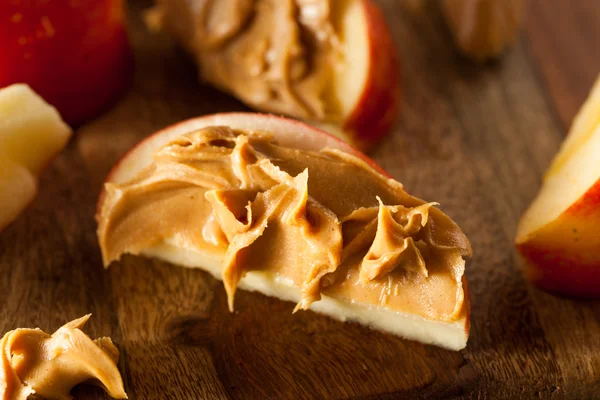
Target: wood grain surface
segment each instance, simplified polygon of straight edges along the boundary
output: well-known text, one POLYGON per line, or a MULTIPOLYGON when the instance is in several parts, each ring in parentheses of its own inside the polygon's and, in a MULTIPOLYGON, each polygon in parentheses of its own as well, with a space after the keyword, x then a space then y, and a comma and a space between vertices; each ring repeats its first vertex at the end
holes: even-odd
MULTIPOLYGON (((567 126, 600 68, 597 1, 533 0, 525 35, 500 61, 483 66, 472 65, 456 53, 433 0, 422 12, 411 11, 396 0, 381 0, 403 61, 404 101, 402 118, 390 136, 370 155, 416 195, 441 202, 442 208, 458 222, 472 242, 474 256, 467 269, 472 305, 472 331, 466 351, 453 352, 404 340, 353 324, 344 324, 310 312, 291 313, 293 304, 242 291, 236 296, 236 313, 228 313, 223 285, 205 273, 129 256, 105 272, 95 237, 94 205, 108 170, 121 155, 144 136, 180 119, 222 111, 246 110, 242 104, 197 82, 197 70, 166 36, 149 34, 142 23, 140 13, 148 2, 134 2, 129 5, 131 39, 136 52, 137 72, 129 94, 104 116, 80 128, 74 140, 43 175, 39 195, 27 212, 0 234, 0 332, 21 326, 53 330, 68 320, 93 312, 87 331, 92 335, 110 335, 122 351, 119 363, 130 399, 274 399, 521 398, 600 399, 600 302, 554 297, 525 283, 513 242, 517 221, 539 187, 541 175, 557 149, 567 126)), ((81 386, 73 392, 80 399, 107 398, 99 389, 81 386)))
POLYGON ((530 46, 530 50, 563 128, 567 129, 589 91, 599 72, 600 66, 600 3, 596 0, 579 0, 575 1, 553 0, 530 0, 530 10, 525 31, 530 46))

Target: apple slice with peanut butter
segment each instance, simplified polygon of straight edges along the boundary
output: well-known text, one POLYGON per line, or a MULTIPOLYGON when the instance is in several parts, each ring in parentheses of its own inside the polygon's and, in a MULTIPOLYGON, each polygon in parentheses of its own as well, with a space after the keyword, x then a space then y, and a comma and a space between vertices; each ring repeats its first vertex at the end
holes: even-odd
POLYGON ((236 97, 254 109, 285 115, 313 122, 364 150, 376 142, 391 129, 399 112, 400 100, 400 69, 398 57, 388 26, 380 9, 370 0, 156 0, 157 6, 149 15, 150 26, 169 31, 195 60, 202 80, 236 97))
POLYGON ((116 263, 124 253, 155 257, 177 264, 206 270, 224 282, 229 308, 233 309, 236 290, 242 287, 296 303, 294 311, 311 309, 344 320, 349 319, 405 337, 454 349, 466 346, 469 326, 469 309, 464 276, 465 260, 472 253, 469 242, 458 226, 435 206, 408 194, 400 183, 387 175, 367 157, 322 131, 292 120, 251 113, 225 113, 186 121, 163 130, 141 142, 116 165, 108 179, 98 205, 98 237, 105 265, 116 263))

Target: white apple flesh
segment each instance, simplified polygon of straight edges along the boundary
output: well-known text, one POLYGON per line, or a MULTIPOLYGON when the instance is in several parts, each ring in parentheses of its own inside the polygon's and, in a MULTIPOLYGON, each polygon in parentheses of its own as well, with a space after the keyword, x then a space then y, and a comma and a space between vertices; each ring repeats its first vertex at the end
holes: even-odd
POLYGON ((14 220, 33 199, 37 190, 37 178, 41 171, 66 144, 72 134, 71 130, 62 120, 56 109, 49 105, 26 85, 20 84, 15 84, 0 90, 0 231, 14 220))

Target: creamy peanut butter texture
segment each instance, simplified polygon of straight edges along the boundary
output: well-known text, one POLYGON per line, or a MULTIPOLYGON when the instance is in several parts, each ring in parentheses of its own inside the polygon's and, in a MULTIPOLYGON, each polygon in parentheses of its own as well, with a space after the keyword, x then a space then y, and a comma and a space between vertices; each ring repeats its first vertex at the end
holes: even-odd
POLYGON ((161 21, 195 59, 199 67, 201 78, 224 91, 231 93, 249 105, 262 110, 294 116, 305 119, 339 121, 341 112, 332 95, 331 85, 335 68, 342 60, 339 34, 335 21, 342 11, 344 1, 316 0, 157 0, 157 9, 161 21))
POLYGON ((241 278, 249 271, 263 271, 300 288, 301 296, 295 310, 306 309, 323 294, 345 302, 365 304, 418 315, 430 320, 453 321, 462 317, 464 295, 462 281, 465 263, 463 257, 471 254, 470 243, 453 221, 435 207, 436 203, 426 203, 406 193, 400 183, 382 175, 358 157, 336 150, 306 151, 278 145, 274 136, 265 132, 236 130, 215 125, 179 137, 155 152, 153 163, 132 180, 122 184, 107 183, 101 209, 98 214, 98 236, 106 267, 125 253, 136 254, 169 240, 176 240, 179 247, 214 255, 222 260, 222 277, 228 297, 229 307, 233 309, 235 291, 241 278))
POLYGON ((87 315, 66 324, 50 335, 38 329, 16 329, 5 334, 1 341, 0 394, 2 400, 25 400, 31 395, 49 399, 71 399, 69 392, 76 385, 83 382, 95 384, 104 388, 114 398, 127 398, 119 372, 116 365, 120 353, 108 337, 92 340, 80 330, 91 315, 87 315))

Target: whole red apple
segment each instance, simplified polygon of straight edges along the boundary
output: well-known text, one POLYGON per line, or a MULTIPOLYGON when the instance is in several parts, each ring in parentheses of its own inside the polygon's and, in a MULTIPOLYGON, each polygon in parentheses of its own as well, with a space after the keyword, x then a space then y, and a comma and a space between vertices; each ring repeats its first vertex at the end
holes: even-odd
POLYGON ((57 108, 65 120, 71 124, 78 124, 96 115, 115 101, 127 86, 132 70, 132 58, 126 35, 122 0, 1 0, 0 5, 0 88, 15 83, 27 83, 48 102, 57 108))

